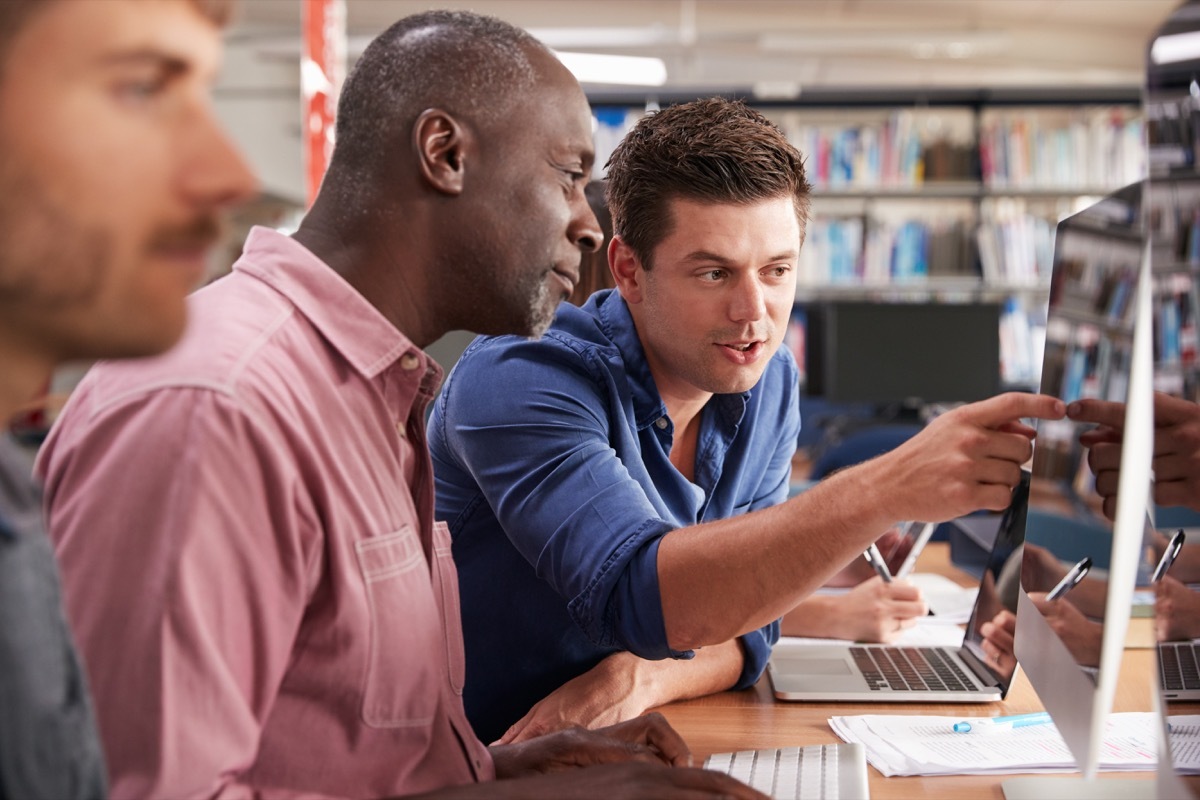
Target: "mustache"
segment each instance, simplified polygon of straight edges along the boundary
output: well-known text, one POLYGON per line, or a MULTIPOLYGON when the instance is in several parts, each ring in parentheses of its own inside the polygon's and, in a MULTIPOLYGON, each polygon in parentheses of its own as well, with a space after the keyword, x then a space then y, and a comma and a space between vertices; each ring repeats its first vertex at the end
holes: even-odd
POLYGON ((150 236, 149 245, 151 249, 188 249, 200 247, 207 248, 216 243, 223 230, 222 221, 214 214, 202 214, 185 223, 160 227, 150 236))

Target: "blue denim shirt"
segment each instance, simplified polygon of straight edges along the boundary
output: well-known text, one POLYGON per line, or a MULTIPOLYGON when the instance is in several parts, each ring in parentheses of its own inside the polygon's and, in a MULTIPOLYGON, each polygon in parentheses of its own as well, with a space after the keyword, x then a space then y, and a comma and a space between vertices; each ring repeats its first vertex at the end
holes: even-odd
POLYGON ((62 607, 59 577, 51 543, 43 527, 41 494, 31 482, 32 463, 10 438, 0 434, 0 800, 10 798, 60 800, 99 798, 107 795, 105 764, 83 668, 75 649, 62 607))
MULTIPOLYGON (((608 290, 595 293, 581 309, 563 303, 551 331, 537 341, 518 337, 479 337, 467 348, 447 380, 430 419, 429 440, 436 476, 437 518, 449 522, 459 576, 466 655, 465 703, 468 716, 483 742, 493 741, 540 699, 619 649, 650 659, 691 658, 692 652, 671 650, 666 639, 656 565, 659 541, 674 529, 774 505, 785 499, 799 427, 797 366, 785 347, 775 354, 758 384, 745 394, 714 396, 702 412, 694 482, 688 481, 669 461, 674 429, 655 385, 627 306, 618 293, 608 290)), ((746 663, 736 689, 758 680, 778 634, 778 622, 741 637, 746 663)))

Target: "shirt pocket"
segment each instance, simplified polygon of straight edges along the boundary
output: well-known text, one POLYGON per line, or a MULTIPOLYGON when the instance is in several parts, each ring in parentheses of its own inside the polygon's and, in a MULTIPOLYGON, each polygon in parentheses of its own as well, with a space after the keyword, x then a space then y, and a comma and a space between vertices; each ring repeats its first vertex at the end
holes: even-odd
POLYGON ((411 528, 406 526, 395 533, 355 542, 355 548, 364 583, 370 618, 370 639, 366 679, 363 696, 362 718, 367 725, 379 728, 417 727, 431 725, 437 710, 441 669, 429 655, 441 648, 441 618, 428 567, 419 539, 411 528))
POLYGON ((465 678, 465 657, 457 574, 451 551, 451 538, 446 522, 434 522, 433 537, 435 557, 435 581, 439 587, 445 621, 445 639, 449 670, 449 679, 451 687, 456 694, 462 695, 465 678))

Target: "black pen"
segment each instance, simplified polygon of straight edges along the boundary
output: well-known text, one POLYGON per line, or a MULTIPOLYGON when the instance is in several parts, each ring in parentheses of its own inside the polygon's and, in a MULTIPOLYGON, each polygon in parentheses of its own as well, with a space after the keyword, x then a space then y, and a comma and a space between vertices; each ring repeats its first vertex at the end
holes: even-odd
POLYGON ((1183 529, 1179 529, 1172 537, 1152 575, 1151 582, 1156 583, 1164 577, 1179 553, 1184 542, 1185 536, 1183 529))
POLYGON ((864 553, 864 557, 867 561, 874 569, 881 579, 886 583, 891 583, 893 578, 886 564, 875 543, 872 543, 864 553))
POLYGON ((1046 600, 1056 600, 1063 597, 1086 577, 1092 565, 1091 557, 1085 557, 1076 563, 1063 578, 1046 596, 1046 600))

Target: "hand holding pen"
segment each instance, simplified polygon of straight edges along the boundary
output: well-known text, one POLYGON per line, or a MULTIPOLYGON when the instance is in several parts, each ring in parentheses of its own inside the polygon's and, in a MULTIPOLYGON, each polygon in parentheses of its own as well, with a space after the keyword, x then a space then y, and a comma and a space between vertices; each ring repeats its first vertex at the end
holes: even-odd
POLYGON ((889 569, 875 543, 872 543, 864 553, 864 557, 883 581, 885 583, 890 583, 894 580, 889 569))

